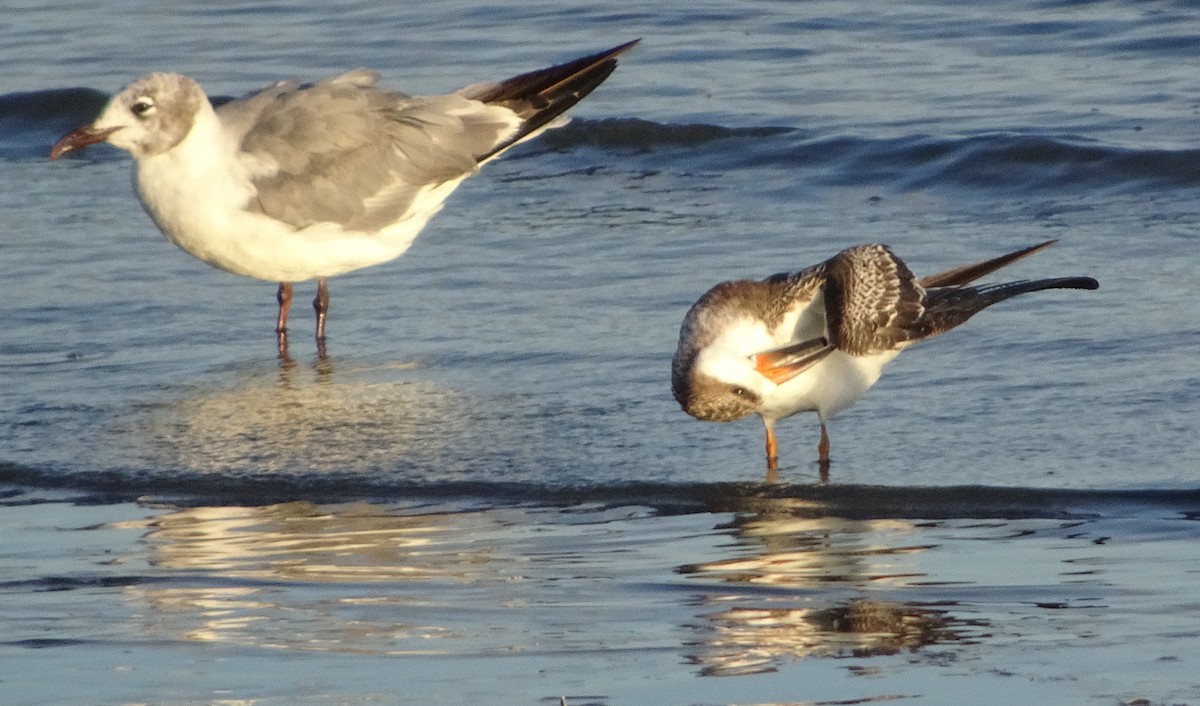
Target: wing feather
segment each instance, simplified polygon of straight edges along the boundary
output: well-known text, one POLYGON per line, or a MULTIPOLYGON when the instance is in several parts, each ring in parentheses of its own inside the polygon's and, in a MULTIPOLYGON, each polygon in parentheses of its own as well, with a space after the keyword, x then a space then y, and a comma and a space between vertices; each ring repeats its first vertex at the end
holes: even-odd
POLYGON ((917 331, 924 313, 924 290, 908 267, 884 245, 859 246, 845 250, 826 262, 827 283, 825 289, 826 313, 831 342, 840 350, 853 355, 864 355, 893 349, 917 336, 917 331))
POLYGON ((327 221, 352 230, 373 231, 401 221, 414 214, 416 203, 431 187, 460 179, 478 171, 479 164, 545 128, 598 85, 616 68, 616 56, 632 47, 637 41, 560 65, 516 76, 501 82, 476 85, 445 96, 413 97, 378 87, 379 74, 361 69, 313 84, 282 82, 217 109, 224 128, 239 143, 239 158, 256 191, 256 198, 246 206, 299 229, 327 221))
POLYGON ((369 72, 354 72, 313 85, 281 84, 251 98, 252 106, 232 106, 231 115, 253 123, 241 139, 241 151, 259 198, 249 207, 301 229, 319 222, 332 222, 349 229, 373 231, 406 218, 418 197, 431 186, 467 176, 478 169, 478 159, 516 130, 521 120, 507 108, 491 106, 456 95, 411 98, 403 94, 376 88, 369 72))
POLYGON ((983 261, 959 267, 939 273, 921 278, 919 283, 927 289, 950 286, 959 286, 967 284, 1025 257, 1040 251, 1054 244, 1058 240, 1050 240, 1039 244, 983 261))

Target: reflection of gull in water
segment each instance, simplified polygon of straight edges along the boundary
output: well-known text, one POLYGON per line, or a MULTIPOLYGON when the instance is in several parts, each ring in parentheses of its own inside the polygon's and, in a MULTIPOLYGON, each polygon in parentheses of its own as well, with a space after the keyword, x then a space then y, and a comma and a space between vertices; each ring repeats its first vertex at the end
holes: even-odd
POLYGON ((445 650, 437 638, 456 637, 454 630, 438 624, 445 608, 428 592, 464 590, 480 582, 504 582, 505 571, 514 571, 513 557, 498 557, 494 546, 476 541, 478 536, 504 528, 503 514, 487 512, 405 512, 393 507, 362 503, 325 507, 303 501, 263 507, 204 507, 176 509, 142 523, 152 565, 167 572, 173 580, 131 584, 123 589, 128 597, 149 607, 146 630, 162 638, 302 650, 350 651, 378 654, 435 654, 445 650), (319 587, 336 583, 349 587, 327 592, 319 587))
POLYGON ((491 561, 491 551, 463 543, 460 547, 454 536, 469 531, 472 524, 491 525, 495 522, 481 513, 400 514, 384 506, 362 503, 321 508, 305 501, 260 507, 210 507, 184 508, 155 518, 144 540, 153 547, 153 564, 173 570, 202 569, 229 577, 327 582, 462 579, 491 561))
POLYGON ((261 375, 247 376, 219 389, 191 389, 183 396, 142 406, 116 424, 130 466, 189 472, 240 474, 329 472, 356 473, 395 468, 399 461, 435 468, 470 426, 470 404, 459 395, 428 381, 395 375, 404 368, 339 371, 335 376, 329 364, 314 370, 285 368, 276 383, 264 382, 261 375))
POLYGON ((773 671, 782 661, 813 656, 867 656, 893 653, 937 642, 961 640, 964 621, 952 617, 946 609, 895 599, 894 592, 925 576, 913 558, 934 547, 905 541, 914 531, 913 522, 897 519, 855 520, 833 517, 802 517, 797 514, 812 514, 812 507, 800 500, 778 499, 754 516, 741 517, 734 523, 736 540, 752 553, 745 556, 683 566, 678 571, 697 579, 719 581, 705 594, 704 605, 722 605, 722 610, 704 615, 693 659, 707 675, 729 675, 773 671))

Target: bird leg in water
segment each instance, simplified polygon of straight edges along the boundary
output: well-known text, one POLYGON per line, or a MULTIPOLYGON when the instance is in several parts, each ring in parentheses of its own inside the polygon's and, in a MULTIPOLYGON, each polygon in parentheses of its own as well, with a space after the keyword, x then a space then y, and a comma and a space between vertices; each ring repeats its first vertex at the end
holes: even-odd
POLYGON ((316 313, 316 338, 319 357, 325 358, 325 343, 326 337, 325 328, 330 298, 328 289, 327 278, 322 277, 318 279, 317 293, 313 301, 313 306, 316 313))
POLYGON ((292 283, 281 282, 278 287, 277 298, 279 307, 276 330, 278 351, 281 359, 288 359, 287 324, 293 293, 292 283))
POLYGON ((773 483, 778 481, 778 448, 776 436, 772 424, 765 423, 766 433, 766 445, 767 469, 766 482, 773 483))
POLYGON ((821 420, 820 424, 821 432, 821 438, 818 445, 818 452, 819 456, 818 463, 821 482, 827 482, 829 477, 830 461, 829 455, 830 443, 824 420, 821 420))
POLYGON ((293 288, 290 283, 280 282, 277 293, 277 301, 279 306, 276 330, 277 333, 286 333, 289 313, 293 295, 293 288))

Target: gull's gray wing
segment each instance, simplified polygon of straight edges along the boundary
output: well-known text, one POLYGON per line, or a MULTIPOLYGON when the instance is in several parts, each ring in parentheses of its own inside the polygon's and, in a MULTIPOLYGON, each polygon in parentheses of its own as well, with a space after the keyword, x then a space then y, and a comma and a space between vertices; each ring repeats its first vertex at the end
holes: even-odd
POLYGON ((375 87, 376 73, 360 70, 314 84, 281 83, 217 109, 224 127, 240 137, 241 158, 250 171, 258 198, 246 206, 299 228, 329 221, 350 229, 372 231, 404 219, 418 195, 428 187, 469 175, 478 168, 478 159, 515 132, 521 120, 509 110, 459 96, 412 97, 375 87))
POLYGON ((362 69, 314 84, 281 83, 217 109, 224 128, 239 140, 242 160, 252 178, 258 197, 248 207, 300 228, 320 222, 332 222, 351 229, 373 231, 406 218, 416 199, 428 188, 470 175, 483 162, 554 124, 558 117, 604 81, 616 67, 617 56, 637 44, 636 40, 599 53, 495 83, 478 84, 445 96, 413 97, 376 87, 378 74, 362 69))

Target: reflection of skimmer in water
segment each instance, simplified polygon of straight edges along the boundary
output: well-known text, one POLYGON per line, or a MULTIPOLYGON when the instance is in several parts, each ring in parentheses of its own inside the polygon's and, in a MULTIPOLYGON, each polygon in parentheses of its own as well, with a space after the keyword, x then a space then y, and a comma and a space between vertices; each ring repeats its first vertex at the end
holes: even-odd
POLYGON ((895 654, 903 650, 914 650, 925 645, 963 639, 954 627, 964 625, 949 616, 946 610, 918 605, 860 598, 824 608, 737 607, 707 615, 711 633, 703 639, 693 660, 703 666, 702 674, 724 676, 774 671, 782 660, 809 657, 864 657, 895 654))
POLYGON ((798 517, 793 512, 812 512, 798 501, 781 498, 761 513, 736 520, 734 535, 749 555, 680 567, 678 571, 695 579, 717 581, 705 594, 703 604, 722 608, 703 615, 692 657, 704 674, 720 676, 774 671, 782 662, 813 656, 826 657, 889 655, 935 643, 964 640, 968 621, 955 618, 945 606, 906 600, 904 589, 924 578, 915 558, 934 546, 905 544, 914 524, 904 520, 851 520, 833 517, 798 517))

